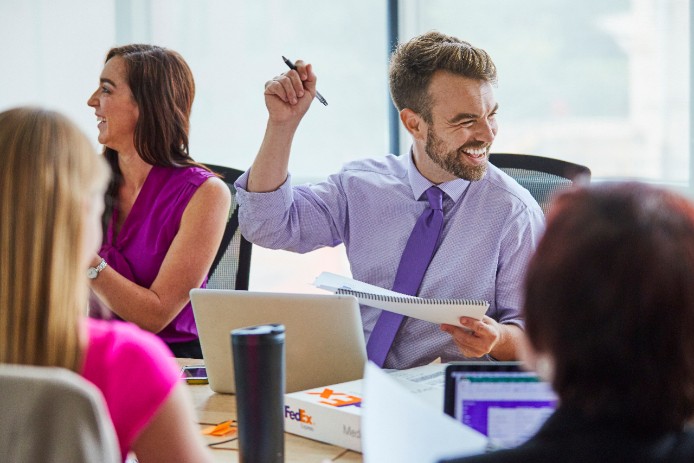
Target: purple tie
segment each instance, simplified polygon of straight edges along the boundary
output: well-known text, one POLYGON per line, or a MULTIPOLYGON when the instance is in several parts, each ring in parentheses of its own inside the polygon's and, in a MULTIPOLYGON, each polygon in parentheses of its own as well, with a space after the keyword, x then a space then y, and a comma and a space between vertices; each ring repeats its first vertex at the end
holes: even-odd
MULTIPOLYGON (((417 294, 425 273, 437 248, 439 238, 443 225, 443 212, 442 207, 443 191, 433 185, 425 192, 429 202, 430 208, 424 210, 418 219, 413 229, 403 252, 393 286, 394 291, 413 296, 417 294)), ((380 367, 384 364, 386 357, 404 317, 404 316, 383 310, 376 323, 367 344, 367 350, 368 358, 380 367)))

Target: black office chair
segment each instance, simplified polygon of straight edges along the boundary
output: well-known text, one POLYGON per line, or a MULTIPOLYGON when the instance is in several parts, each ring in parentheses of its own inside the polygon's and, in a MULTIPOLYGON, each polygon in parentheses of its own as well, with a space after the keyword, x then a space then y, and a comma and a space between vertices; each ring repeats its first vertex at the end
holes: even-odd
POLYGON ((588 167, 562 160, 532 155, 501 153, 490 153, 490 162, 513 178, 522 186, 527 189, 536 200, 545 214, 549 211, 552 197, 557 192, 572 187, 576 182, 589 183, 592 174, 588 167))
POLYGON ((236 199, 236 190, 233 184, 243 171, 223 166, 208 164, 203 164, 214 172, 223 176, 222 180, 226 183, 230 190, 232 199, 226 228, 220 246, 210 269, 207 287, 213 289, 227 289, 248 290, 252 244, 243 237, 238 228, 238 205, 236 199))

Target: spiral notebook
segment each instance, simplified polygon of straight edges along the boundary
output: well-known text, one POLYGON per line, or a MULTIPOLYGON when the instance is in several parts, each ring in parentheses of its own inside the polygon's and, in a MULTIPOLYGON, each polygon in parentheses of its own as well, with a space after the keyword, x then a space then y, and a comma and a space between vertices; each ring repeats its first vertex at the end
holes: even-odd
POLYGON ((464 316, 480 320, 488 309, 489 305, 487 301, 471 299, 433 299, 410 296, 356 280, 328 272, 323 272, 314 280, 314 286, 339 294, 353 295, 359 300, 360 304, 439 324, 448 324, 460 326, 459 317, 464 316))

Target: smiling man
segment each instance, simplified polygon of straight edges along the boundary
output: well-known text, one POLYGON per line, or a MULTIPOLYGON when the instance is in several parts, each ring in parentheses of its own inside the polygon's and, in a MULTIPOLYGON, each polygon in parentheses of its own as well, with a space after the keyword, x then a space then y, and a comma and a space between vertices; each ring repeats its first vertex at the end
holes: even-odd
POLYGON ((461 317, 463 328, 429 323, 362 306, 362 317, 369 358, 382 367, 402 369, 426 364, 439 358, 444 362, 474 358, 505 360, 516 359, 523 326, 520 309, 524 269, 544 227, 543 213, 529 193, 501 171, 488 163, 489 151, 497 132, 496 114, 498 107, 492 90, 496 82, 496 67, 486 52, 456 38, 431 31, 398 46, 390 61, 390 90, 404 126, 412 136, 412 147, 408 155, 364 159, 346 164, 340 172, 315 185, 292 186, 287 169, 292 138, 316 94, 316 78, 311 65, 297 60, 295 68, 265 83, 265 100, 269 115, 265 137, 252 167, 237 182, 241 232, 248 240, 268 248, 307 252, 323 246, 345 245, 354 279, 412 295, 431 298, 464 298, 490 301, 488 313, 481 321, 461 317))

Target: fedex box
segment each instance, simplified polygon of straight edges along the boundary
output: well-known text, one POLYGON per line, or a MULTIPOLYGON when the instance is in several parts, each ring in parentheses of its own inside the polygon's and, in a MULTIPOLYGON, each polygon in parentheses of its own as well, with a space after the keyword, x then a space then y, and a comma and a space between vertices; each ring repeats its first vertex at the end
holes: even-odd
POLYGON ((319 441, 356 451, 361 452, 361 394, 362 380, 354 381, 291 393, 285 395, 284 418, 285 431, 319 441))

